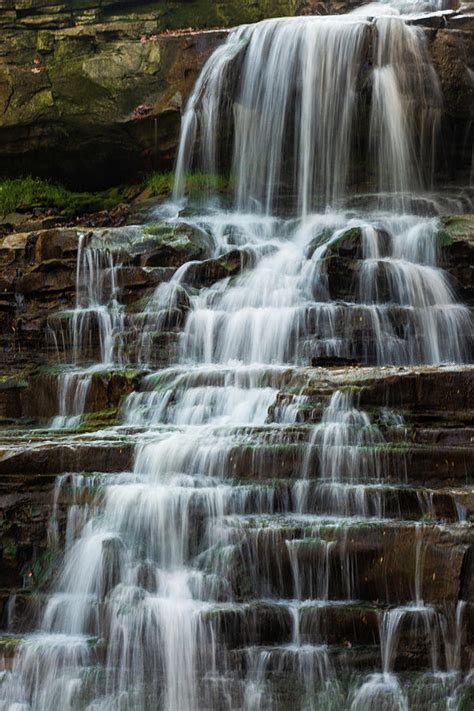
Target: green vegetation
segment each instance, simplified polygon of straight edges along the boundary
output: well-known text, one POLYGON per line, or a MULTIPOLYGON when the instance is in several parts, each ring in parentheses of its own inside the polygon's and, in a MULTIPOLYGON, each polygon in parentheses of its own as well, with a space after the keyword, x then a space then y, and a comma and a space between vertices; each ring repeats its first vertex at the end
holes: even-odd
MULTIPOLYGON (((192 173, 187 175, 185 188, 188 193, 198 193, 207 190, 220 190, 225 191, 228 187, 228 181, 226 177, 218 174, 192 173)), ((153 195, 160 196, 171 192, 173 188, 175 176, 173 172, 163 173, 156 172, 150 175, 146 180, 146 186, 152 191, 153 195)))
POLYGON ((36 207, 43 208, 51 208, 71 217, 78 214, 103 210, 111 209, 121 202, 122 197, 119 187, 96 193, 71 191, 57 184, 37 178, 27 177, 21 178, 0 180, 0 216, 4 216, 10 213, 20 210, 28 210, 36 207))
POLYGON ((0 638, 0 654, 8 654, 13 652, 22 644, 22 639, 18 637, 7 636, 0 638))
MULTIPOLYGON (((69 219, 79 215, 112 209, 122 202, 130 202, 140 191, 148 190, 152 196, 163 197, 171 193, 174 182, 174 172, 156 172, 145 178, 143 184, 135 187, 131 190, 126 186, 116 187, 97 192, 78 192, 70 190, 59 184, 33 177, 29 177, 0 180, 0 217, 17 212, 27 212, 36 209, 51 210, 69 219)), ((228 180, 224 176, 199 173, 188 174, 186 181, 186 193, 193 195, 209 190, 225 191, 228 187, 228 180)))
POLYGON ((33 563, 28 573, 28 577, 32 579, 34 589, 45 589, 51 582, 54 576, 58 571, 62 556, 59 550, 51 548, 42 553, 33 563))
POLYGON ((447 247, 451 246, 453 242, 453 238, 452 237, 449 233, 448 231, 443 229, 438 232, 438 246, 441 247, 447 247))
POLYGON ((25 387, 28 383, 27 379, 24 373, 20 371, 20 372, 4 375, 0 375, 0 387, 4 386, 15 387, 25 387))
POLYGON ((459 702, 458 711, 468 711, 474 707, 474 687, 470 685, 466 684, 465 688, 461 687, 461 691, 459 695, 459 702))
POLYGON ((456 240, 463 241, 467 243, 471 249, 474 242, 474 220, 472 215, 464 215, 460 216, 450 216, 442 218, 442 226, 438 233, 437 238, 438 246, 444 248, 452 246, 456 240))
POLYGON ((176 226, 170 225, 165 222, 160 223, 150 223, 144 227, 143 231, 145 235, 153 237, 162 238, 166 239, 167 242, 174 239, 177 234, 177 238, 179 239, 180 226, 176 226))
POLYGON ((117 424, 119 408, 111 408, 91 413, 86 413, 83 417, 78 429, 81 432, 86 432, 108 428, 117 424))
POLYGON ((143 374, 143 370, 137 366, 137 367, 130 366, 130 367, 104 369, 102 370, 97 370, 91 374, 91 378, 101 378, 112 379, 113 377, 118 378, 123 378, 124 380, 132 382, 136 380, 143 374))
POLYGON ((331 244, 329 248, 329 255, 339 255, 341 248, 344 251, 352 250, 353 251, 358 249, 362 238, 362 232, 360 227, 354 227, 346 230, 341 234, 331 244))

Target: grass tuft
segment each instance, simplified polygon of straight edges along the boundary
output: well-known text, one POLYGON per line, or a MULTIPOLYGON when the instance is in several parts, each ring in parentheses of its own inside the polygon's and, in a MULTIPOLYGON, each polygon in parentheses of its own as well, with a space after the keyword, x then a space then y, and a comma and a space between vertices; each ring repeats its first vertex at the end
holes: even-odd
MULTIPOLYGON (((206 190, 223 191, 228 188, 228 179, 224 176, 217 174, 191 173, 186 176, 185 189, 187 193, 195 193, 202 192, 206 190)), ((171 172, 166 173, 154 173, 149 176, 146 181, 146 186, 151 190, 154 195, 163 195, 172 191, 174 186, 175 174, 171 172)))

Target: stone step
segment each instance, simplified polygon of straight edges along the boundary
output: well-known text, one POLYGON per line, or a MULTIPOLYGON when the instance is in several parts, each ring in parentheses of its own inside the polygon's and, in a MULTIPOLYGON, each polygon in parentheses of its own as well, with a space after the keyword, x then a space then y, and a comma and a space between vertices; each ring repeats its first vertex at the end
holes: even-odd
MULTIPOLYGON (((235 649, 250 646, 275 648, 292 645, 296 653, 298 646, 308 647, 312 645, 351 649, 355 647, 380 646, 384 615, 388 613, 399 617, 400 621, 393 631, 397 640, 394 652, 394 667, 398 671, 408 668, 413 670, 422 666, 429 670, 432 665, 432 652, 436 654, 438 668, 450 667, 450 646, 455 644, 456 629, 451 625, 456 615, 456 604, 440 609, 426 607, 384 608, 376 604, 362 604, 358 602, 348 602, 307 600, 300 604, 293 601, 256 600, 247 605, 225 605, 214 608, 202 616, 205 623, 211 626, 214 639, 228 648, 235 649)), ((469 662, 469 641, 466 633, 458 642, 462 650, 463 663, 469 662)), ((463 616, 468 617, 469 612, 464 609, 463 616)))
MULTIPOLYGON (((473 642, 470 623, 474 614, 474 604, 464 603, 462 611, 463 631, 459 639, 455 639, 458 632, 455 623, 457 611, 456 603, 443 604, 435 608, 410 606, 400 609, 385 606, 377 602, 306 600, 302 602, 280 599, 257 599, 246 603, 223 603, 204 610, 200 615, 200 627, 204 635, 227 654, 250 646, 274 648, 298 644, 306 647, 312 645, 326 645, 329 650, 370 646, 380 648, 384 615, 390 611, 395 615, 400 611, 400 623, 394 630, 397 640, 394 652, 394 669, 402 672, 409 659, 410 669, 431 667, 434 651, 438 669, 447 669, 451 663, 454 646, 458 643, 461 667, 468 670, 473 642)), ((4 630, 0 643, 0 656, 12 658, 22 638, 17 635, 33 632, 49 598, 46 594, 34 595, 29 590, 18 590, 13 601, 8 591, 0 591, 0 629, 4 630), (16 628, 15 637, 7 629, 7 620, 16 628)), ((378 660, 373 672, 381 668, 378 660)))
POLYGON ((372 367, 308 368, 287 366, 262 368, 257 366, 231 370, 220 366, 207 365, 196 368, 171 368, 151 376, 142 382, 140 390, 153 390, 155 382, 162 387, 163 379, 176 389, 207 385, 217 387, 225 384, 226 378, 236 378, 236 383, 250 381, 257 387, 274 387, 278 392, 278 400, 297 401, 302 410, 308 410, 313 414, 304 418, 310 421, 318 421, 333 392, 339 389, 352 389, 358 400, 358 405, 361 409, 376 413, 390 409, 408 416, 408 422, 415 423, 420 418, 426 418, 430 422, 438 417, 442 421, 446 419, 446 412, 450 417, 455 413, 462 413, 454 418, 456 422, 473 423, 471 402, 474 395, 474 366, 438 367, 427 366, 416 368, 392 367, 372 367))
MULTIPOLYGON (((374 457, 380 457, 380 470, 385 483, 431 486, 462 486, 469 482, 473 459, 472 447, 454 447, 392 446, 365 449, 361 459, 361 466, 364 467, 364 454, 369 462, 374 457)), ((289 442, 285 444, 259 444, 251 445, 244 443, 230 447, 226 451, 225 461, 220 460, 218 470, 234 478, 251 481, 259 481, 265 479, 301 479, 304 467, 306 463, 308 479, 315 479, 319 477, 320 463, 317 447, 313 447, 309 454, 305 445, 289 442)))
POLYGON ((344 640, 354 644, 379 644, 379 618, 382 611, 375 606, 363 605, 356 602, 334 601, 329 602, 308 600, 300 604, 296 601, 274 600, 268 599, 261 601, 257 600, 244 604, 230 603, 215 607, 202 615, 202 620, 206 625, 210 625, 217 640, 224 642, 230 649, 254 645, 258 646, 291 644, 295 634, 296 624, 301 644, 340 644, 344 640))
MULTIPOLYGON (((433 489, 372 483, 336 484, 330 481, 309 481, 273 480, 269 479, 256 483, 236 480, 220 482, 229 489, 223 497, 224 510, 251 515, 274 515, 302 512, 319 516, 344 515, 363 515, 369 518, 399 519, 409 521, 468 523, 474 511, 474 491, 469 487, 433 489)), ((91 504, 104 485, 116 483, 116 474, 94 473, 90 475, 81 475, 85 480, 80 489, 72 485, 62 484, 56 496, 58 505, 64 508, 72 504, 78 505, 91 504)), ((207 517, 200 488, 195 488, 195 499, 190 498, 188 505, 190 513, 207 517)), ((152 492, 154 484, 142 477, 129 478, 141 483, 148 483, 152 492)))
MULTIPOLYGON (((215 366, 202 366, 198 368, 171 368, 135 384, 136 390, 153 391, 155 382, 162 388, 163 377, 176 392, 185 387, 223 386, 230 376, 237 383, 254 383, 253 387, 272 387, 277 391, 276 404, 295 403, 303 421, 318 422, 333 392, 338 389, 352 388, 361 409, 368 411, 374 421, 381 426, 386 425, 386 414, 390 409, 405 417, 407 425, 442 423, 442 429, 455 422, 456 426, 473 424, 473 416, 470 404, 474 393, 473 366, 450 367, 398 368, 347 367, 343 368, 251 367, 232 370, 215 366)), ((56 364, 49 371, 44 369, 28 379, 23 372, 5 379, 5 383, 16 381, 23 388, 29 384, 33 389, 49 376, 54 390, 54 378, 66 373, 70 367, 56 364)), ((155 335, 150 333, 151 343, 158 347, 151 349, 153 358, 161 357, 159 351, 177 345, 178 333, 166 332, 155 335)), ((98 377, 106 374, 139 372, 144 366, 107 366, 102 369, 95 363, 98 377)), ((137 348, 137 334, 130 334, 130 338, 137 348)), ((270 407, 270 417, 273 411, 270 407)))
POLYGON ((7 641, 11 634, 11 630, 15 630, 15 634, 25 634, 35 630, 40 620, 40 614, 49 597, 43 593, 34 592, 30 589, 26 588, 21 588, 12 590, 8 588, 0 589, 0 629, 5 635, 7 641))
POLYGON ((102 367, 94 366, 90 370, 64 368, 61 372, 56 369, 51 372, 41 372, 29 380, 28 385, 22 392, 21 412, 23 417, 32 418, 43 422, 56 416, 59 412, 60 390, 63 385, 65 378, 70 377, 72 381, 68 398, 70 408, 78 387, 81 383, 89 381, 84 407, 84 413, 95 413, 114 408, 118 408, 128 394, 137 387, 142 373, 139 368, 102 367))
POLYGON ((3 449, 0 458, 0 489, 8 491, 14 482, 18 490, 27 489, 39 476, 43 477, 41 482, 53 482, 57 474, 68 472, 93 472, 97 471, 112 472, 124 471, 131 468, 134 446, 131 441, 78 441, 68 441, 53 443, 38 443, 22 448, 3 449))
MULTIPOLYGON (((380 647, 384 615, 391 614, 393 619, 398 616, 399 622, 393 629, 395 645, 391 667, 396 671, 421 669, 432 670, 434 660, 437 669, 450 669, 452 648, 458 642, 463 666, 467 670, 469 661, 469 642, 466 632, 456 641, 457 630, 453 624, 456 614, 456 604, 440 609, 426 607, 384 608, 376 604, 362 604, 358 602, 328 602, 307 600, 300 604, 293 601, 280 601, 265 600, 243 605, 230 604, 214 608, 202 616, 203 622, 211 627, 213 640, 229 649, 267 647, 269 654, 278 653, 283 646, 297 654, 300 646, 300 653, 313 647, 327 647, 328 653, 341 648, 352 649, 359 647, 380 647)), ((381 661, 377 660, 374 672, 380 669, 381 661)))
MULTIPOLYGON (((375 522, 343 520, 332 521, 323 518, 294 516, 278 519, 261 517, 229 519, 228 524, 234 531, 235 546, 233 564, 237 572, 231 579, 238 598, 259 596, 312 598, 382 600, 389 604, 406 604, 415 599, 418 586, 426 603, 457 601, 469 577, 469 557, 473 542, 472 532, 463 527, 453 527, 426 525, 420 528, 408 523, 375 522)), ((218 548, 215 556, 210 555, 206 563, 211 568, 219 565, 218 548)), ((226 569, 226 576, 232 573, 226 569)))
MULTIPOLYGON (((244 427, 245 440, 238 442, 239 429, 222 430, 222 449, 211 467, 210 475, 247 481, 259 481, 267 479, 301 479, 305 470, 309 479, 317 479, 320 475, 320 449, 316 446, 309 447, 300 439, 309 432, 297 427, 284 431, 272 427, 250 429, 254 443, 249 444, 250 434, 244 427), (265 438, 275 443, 262 443, 262 433, 265 438), (286 442, 279 441, 281 434, 286 442)), ((103 431, 100 440, 87 440, 86 436, 71 438, 58 435, 58 441, 23 440, 6 442, 0 455, 0 477, 46 474, 52 476, 65 472, 125 471, 131 468, 133 448, 138 439, 128 434, 126 429, 103 431)), ((363 472, 365 466, 372 465, 365 471, 374 472, 373 463, 376 462, 384 483, 434 487, 463 486, 468 483, 474 457, 473 447, 403 445, 395 444, 362 448, 359 463, 363 472)), ((201 474, 198 458, 194 457, 207 449, 205 443, 189 457, 190 471, 201 474)), ((170 428, 162 428, 156 432, 166 433, 170 428)), ((214 447, 218 444, 219 438, 213 442, 214 447)))

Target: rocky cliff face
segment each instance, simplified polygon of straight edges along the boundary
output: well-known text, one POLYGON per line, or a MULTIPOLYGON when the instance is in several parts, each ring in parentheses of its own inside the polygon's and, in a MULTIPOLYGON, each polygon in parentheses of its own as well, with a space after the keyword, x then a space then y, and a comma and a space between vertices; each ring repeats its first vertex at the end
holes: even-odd
POLYGON ((191 27, 204 30, 259 20, 265 16, 293 14, 295 3, 289 0, 214 3, 207 0, 167 2, 138 2, 106 0, 87 0, 53 3, 47 0, 1 0, 0 5, 0 120, 2 173, 53 176, 80 187, 86 185, 94 187, 128 179, 155 166, 169 166, 174 156, 182 107, 203 63, 226 35, 205 31, 187 35, 165 36, 161 33, 191 27))
MULTIPOLYGON (((297 624, 299 646, 316 639, 331 647, 337 665, 350 675, 382 668, 383 627, 394 605, 405 611, 436 610, 436 632, 443 630, 439 669, 458 672, 472 668, 474 654, 473 453, 473 366, 376 367, 362 311, 356 313, 352 360, 307 357, 300 368, 282 368, 272 382, 276 392, 265 422, 282 424, 278 414, 291 407, 298 415, 281 430, 285 437, 261 437, 266 425, 243 428, 221 456, 238 490, 253 487, 247 531, 238 530, 238 555, 228 577, 233 605, 211 607, 204 617, 213 637, 228 650, 232 669, 245 676, 249 644, 278 649, 294 644, 294 609, 276 601, 316 597, 321 570, 327 571, 329 605, 306 605, 297 624), (337 392, 355 399, 380 439, 361 439, 360 468, 381 467, 382 479, 363 488, 364 515, 337 529, 325 524, 316 530, 286 514, 294 510, 303 468, 316 506, 338 512, 339 501, 324 497, 323 457, 307 455, 321 446, 310 438, 337 392), (256 501, 269 499, 272 513, 259 517, 256 501), (328 550, 326 568, 320 566, 321 550, 328 550)), ((94 508, 104 475, 131 471, 137 452, 136 423, 126 418, 127 398, 151 395, 149 374, 177 361, 177 348, 196 292, 252 267, 252 252, 240 247, 238 228, 230 233, 228 252, 213 252, 211 234, 184 219, 179 225, 163 222, 115 227, 24 227, 0 233, 0 625, 0 666, 9 670, 23 634, 36 629, 58 571, 68 527, 74 529, 74 512, 94 508), (77 426, 72 429, 50 428, 60 410, 61 388, 72 373, 78 393, 82 375, 66 365, 74 363, 74 309, 78 302, 80 251, 94 243, 99 245, 102 272, 113 270, 120 311, 120 347, 123 358, 113 366, 102 356, 101 329, 92 321, 80 355, 100 366, 91 374, 77 426), (178 269, 191 261, 182 280, 173 284, 173 299, 154 314, 150 299, 159 285, 166 287, 178 269), (141 347, 149 350, 144 367, 139 342, 141 347)), ((178 17, 195 26, 227 25, 273 13, 341 11, 356 3, 197 2, 133 3, 79 0, 51 6, 50 0, 0 0, 0 164, 6 173, 37 172, 77 184, 98 185, 131 178, 149 167, 171 165, 175 153, 182 106, 205 59, 227 37, 225 28, 165 33, 178 17)), ((444 92, 443 172, 454 176, 469 164, 470 78, 474 36, 471 17, 456 13, 428 19, 423 26, 444 92)), ((474 215, 440 217, 436 235, 439 263, 460 302, 474 308, 474 215)), ((333 303, 358 305, 354 278, 363 266, 362 230, 349 227, 325 254, 321 267, 333 303)), ((391 664, 398 673, 431 670, 432 638, 423 627, 401 626, 391 664)), ((291 672, 274 681, 285 708, 294 708, 296 688, 291 672)), ((361 506, 360 487, 346 501, 347 511, 361 506)), ((407 322, 392 308, 395 332, 402 334, 407 322)), ((203 536, 202 505, 196 509, 196 537, 203 536)), ((209 381, 196 379, 194 387, 216 385, 209 370, 209 381)), ((309 261, 317 243, 310 242, 305 256, 309 261)), ((470 708, 469 687, 462 707, 470 708)), ((443 206, 455 205, 449 193, 443 206)))
MULTIPOLYGON (((152 21, 157 22, 157 29, 175 29, 190 26, 197 28, 207 28, 215 26, 231 26, 236 24, 261 20, 265 17, 291 15, 307 4, 306 0, 226 0, 219 2, 212 0, 144 0, 68 0, 60 2, 52 0, 0 0, 0 25, 22 27, 35 29, 42 28, 57 29, 78 24, 87 24, 120 19, 152 21)), ((331 11, 343 11, 349 6, 362 3, 355 0, 347 0, 336 2, 319 2, 319 6, 332 7, 331 11)))
POLYGON ((156 36, 156 24, 139 21, 69 27, 58 30, 5 30, 0 41, 4 51, 0 72, 0 102, 2 106, 2 156, 4 173, 51 175, 80 187, 86 185, 95 187, 127 179, 156 165, 169 164, 174 154, 179 126, 181 109, 202 65, 224 37, 223 32, 213 31, 199 34, 156 36))
MULTIPOLYGON (((117 228, 56 228, 12 233, 0 239, 0 347, 3 353, 0 369, 0 378, 16 372, 18 377, 2 388, 5 394, 11 387, 18 397, 23 389, 23 371, 33 371, 39 366, 57 364, 57 345, 48 326, 55 311, 66 311, 74 307, 76 288, 76 266, 79 240, 117 241, 129 247, 122 247, 117 275, 118 285, 131 318, 158 285, 166 281, 178 267, 191 260, 203 260, 188 269, 186 281, 194 288, 208 286, 222 278, 236 276, 246 265, 246 255, 237 248, 218 258, 210 258, 209 244, 199 231, 191 226, 183 226, 178 230, 168 225, 156 226, 152 224, 144 228, 134 225, 117 228)), ((474 215, 442 217, 440 236, 441 264, 448 272, 454 289, 462 302, 474 307, 474 215)), ((360 269, 361 261, 357 230, 347 230, 347 237, 328 252, 324 265, 332 298, 351 302, 354 298, 353 275, 360 269)), ((169 315, 165 336, 160 348, 160 366, 168 363, 174 343, 190 306, 184 294, 177 302, 175 311, 169 315)), ((17 410, 33 417, 43 410, 46 417, 53 416, 56 404, 45 410, 45 395, 39 409, 23 411, 18 400, 17 410)), ((133 328, 128 331, 129 360, 133 361, 134 333, 133 328)), ((71 362, 71 344, 62 341, 64 362, 71 362)), ((39 399, 30 392, 27 399, 35 404, 39 399)), ((97 353, 91 352, 91 358, 97 357, 97 353)))
MULTIPOLYGON (((58 179, 76 187, 98 187, 129 180, 152 168, 172 167, 178 139, 181 112, 199 71, 211 53, 226 37, 225 29, 208 31, 209 27, 226 27, 275 15, 345 11, 360 2, 318 3, 279 1, 248 3, 169 2, 161 3, 99 2, 95 0, 52 5, 46 0, 3 0, 0 6, 0 169, 4 175, 33 174, 58 179), (203 31, 173 31, 190 25, 203 31)), ((472 80, 474 49, 473 17, 460 12, 424 21, 431 53, 441 80, 444 98, 444 115, 442 145, 442 171, 452 173, 470 169, 465 147, 469 137, 473 93, 472 80)))

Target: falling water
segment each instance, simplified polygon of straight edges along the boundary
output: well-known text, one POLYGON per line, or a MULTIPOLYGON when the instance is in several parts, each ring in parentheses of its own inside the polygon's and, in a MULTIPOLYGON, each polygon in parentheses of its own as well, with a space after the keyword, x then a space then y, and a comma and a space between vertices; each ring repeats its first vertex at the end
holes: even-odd
POLYGON ((356 394, 350 391, 336 391, 322 417, 320 425, 315 426, 306 455, 301 479, 295 484, 295 498, 297 509, 302 512, 320 511, 342 515, 382 516, 382 509, 380 499, 376 491, 371 491, 367 484, 376 484, 381 481, 384 467, 384 448, 385 441, 379 429, 371 423, 369 416, 353 405, 356 394), (319 479, 317 484, 309 478, 310 466, 315 451, 319 453, 320 463, 319 479), (361 481, 361 472, 365 475, 361 481))
POLYGON ((66 347, 70 350, 72 367, 58 377, 58 414, 50 424, 50 428, 75 428, 80 422, 84 412, 93 373, 99 370, 121 362, 121 340, 124 327, 122 308, 118 301, 117 264, 110 249, 101 245, 88 244, 88 237, 82 234, 79 238, 76 273, 76 305, 72 313, 55 315, 49 322, 49 335, 58 353, 66 347), (80 367, 86 361, 95 363, 85 369, 80 367), (66 320, 66 327, 62 326, 66 320))
POLYGON ((76 309, 51 319, 50 327, 59 351, 69 351, 71 369, 59 377, 59 426, 76 425, 84 409, 93 369, 124 363, 148 367, 139 387, 122 402, 120 432, 136 442, 131 471, 93 474, 70 473, 58 478, 50 534, 51 549, 63 548, 63 561, 43 608, 38 630, 22 639, 11 669, 5 669, 0 687, 1 711, 65 709, 152 711, 335 709, 386 711, 431 708, 432 688, 443 691, 442 672, 453 679, 448 698, 455 699, 462 675, 462 600, 453 613, 424 602, 426 529, 434 536, 435 524, 422 524, 428 492, 404 487, 404 418, 385 403, 371 412, 363 406, 363 388, 330 386, 313 402, 303 390, 311 363, 394 365, 461 363, 470 358, 470 310, 457 301, 446 273, 438 266, 440 223, 436 217, 421 217, 412 211, 414 193, 430 180, 440 103, 439 86, 420 31, 386 6, 336 18, 282 18, 236 29, 205 65, 183 117, 174 199, 157 217, 183 206, 188 171, 229 172, 233 192, 230 211, 217 207, 216 195, 197 214, 173 219, 209 237, 210 260, 188 262, 157 287, 140 317, 133 350, 127 351, 127 318, 118 286, 121 253, 103 242, 78 245, 76 309), (176 354, 169 366, 154 373, 155 341, 179 305, 185 312, 176 354), (370 211, 353 210, 351 184, 360 150, 372 155, 370 211), (234 249, 241 261, 235 274, 201 285, 200 273, 234 249), (415 647, 422 686, 398 678, 397 658, 415 647), (66 488, 72 491, 66 522, 60 523, 60 499, 66 488), (406 560, 397 569, 394 554, 400 538, 406 560), (456 619, 454 635, 447 633, 450 618, 456 619))
POLYGON ((435 144, 442 103, 438 80, 427 53, 419 28, 408 27, 397 17, 379 18, 376 25, 377 47, 373 73, 373 96, 370 122, 371 128, 370 132, 378 173, 378 188, 380 192, 403 194, 410 190, 419 189, 423 182, 422 170, 427 171, 429 180, 435 157, 431 152, 435 144))
MULTIPOLYGON (((436 220, 422 220, 416 217, 378 217, 372 222, 347 218, 344 214, 316 215, 296 227, 290 222, 277 223, 272 238, 265 241, 274 247, 269 254, 259 259, 254 269, 244 271, 229 283, 222 281, 190 298, 192 308, 185 325, 182 343, 182 357, 185 362, 226 363, 235 360, 246 363, 307 363, 320 357, 353 358, 376 364, 393 363, 397 364, 457 362, 470 358, 470 311, 456 301, 445 273, 436 266, 438 224, 436 220), (339 247, 346 237, 352 239, 362 261, 360 267, 350 260, 346 262, 346 275, 331 274, 339 247), (347 290, 336 294, 347 283, 347 290)), ((223 215, 224 224, 232 226, 232 218, 223 215)), ((252 241, 258 236, 250 233, 252 241)))
POLYGON ((290 195, 295 195, 299 212, 306 216, 312 208, 339 205, 348 197, 348 182, 353 169, 355 134, 359 141, 369 139, 378 173, 377 192, 396 194, 405 194, 421 186, 420 164, 429 173, 433 163, 432 146, 435 141, 441 106, 439 83, 427 53, 422 29, 408 25, 397 15, 384 16, 370 6, 353 14, 338 17, 286 18, 243 27, 230 34, 226 44, 210 58, 188 104, 183 120, 174 198, 182 199, 187 171, 198 168, 213 175, 229 167, 237 211, 262 211, 268 214, 283 203, 287 211, 290 195), (372 85, 370 136, 364 136, 361 99, 363 85, 370 81, 372 85), (233 127, 233 153, 230 167, 220 150, 221 135, 229 126, 233 127), (368 54, 371 41, 375 45, 372 77, 367 74, 368 54), (231 105, 228 100, 229 86, 233 88, 235 99, 231 105))

